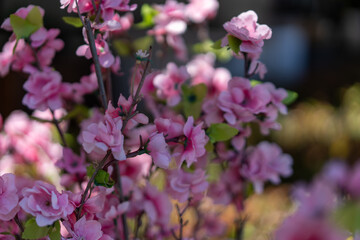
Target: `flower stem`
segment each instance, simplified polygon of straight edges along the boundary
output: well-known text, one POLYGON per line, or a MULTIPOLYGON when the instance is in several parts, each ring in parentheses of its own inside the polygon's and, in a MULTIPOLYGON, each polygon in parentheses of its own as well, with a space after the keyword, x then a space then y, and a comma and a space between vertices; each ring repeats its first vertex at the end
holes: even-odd
POLYGON ((67 145, 65 137, 59 125, 59 121, 56 119, 54 111, 50 108, 51 113, 53 118, 52 122, 56 127, 62 141, 64 147, 67 147, 67 145))
MULTIPOLYGON (((120 171, 117 160, 113 165, 114 166, 115 174, 117 175, 116 179, 118 180, 115 185, 116 188, 119 196, 120 203, 123 203, 124 201, 124 197, 122 187, 121 176, 120 171)), ((128 226, 127 227, 126 213, 122 213, 124 214, 121 214, 121 218, 123 227, 123 236, 125 240, 127 240, 129 239, 128 226)))
POLYGON ((96 176, 99 171, 104 165, 108 157, 109 157, 111 153, 110 149, 102 160, 97 166, 88 183, 84 192, 82 196, 80 205, 78 208, 77 219, 80 219, 81 215, 81 213, 83 206, 86 201, 86 198, 89 191, 93 182, 94 182, 96 176))

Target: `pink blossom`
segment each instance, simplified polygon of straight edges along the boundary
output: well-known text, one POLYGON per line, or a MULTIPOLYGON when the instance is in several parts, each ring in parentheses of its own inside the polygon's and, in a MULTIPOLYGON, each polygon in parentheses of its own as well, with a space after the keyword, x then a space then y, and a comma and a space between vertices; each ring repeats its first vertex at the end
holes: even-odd
POLYGON ((192 79, 192 84, 195 85, 202 83, 209 85, 213 76, 215 69, 214 70, 215 57, 216 56, 211 53, 206 54, 196 55, 195 58, 186 65, 187 70, 192 79))
POLYGON ((166 36, 166 42, 174 51, 176 58, 182 61, 186 61, 188 56, 187 55, 187 47, 183 38, 179 35, 174 35, 170 34, 166 36))
POLYGON ((40 123, 36 121, 30 120, 26 113, 19 111, 14 111, 6 120, 4 126, 4 130, 8 137, 11 145, 13 148, 14 153, 20 154, 24 158, 28 161, 41 163, 45 163, 46 161, 53 162, 60 159, 62 155, 62 149, 60 145, 53 142, 52 141, 53 136, 49 125, 40 123))
POLYGON ((15 44, 17 40, 16 39, 12 41, 9 41, 4 45, 1 53, 0 54, 0 76, 4 76, 8 74, 11 66, 13 70, 17 70, 20 71, 24 68, 23 67, 35 61, 32 51, 28 45, 26 45, 24 40, 22 39, 19 40, 16 48, 14 54, 13 52, 15 44))
POLYGON ((194 127, 194 120, 192 116, 188 118, 188 119, 184 126, 183 132, 186 139, 183 146, 183 144, 178 145, 174 151, 174 155, 177 159, 178 166, 180 166, 185 159, 188 167, 194 162, 196 162, 198 157, 202 156, 206 153, 205 146, 208 140, 208 138, 205 133, 205 132, 202 128, 203 122, 194 127))
POLYGON ((149 174, 149 172, 152 162, 152 160, 150 156, 145 154, 143 154, 132 158, 130 158, 125 161, 119 163, 120 170, 121 176, 125 176, 134 181, 138 181, 149 174))
POLYGON ((154 29, 150 30, 149 33, 157 36, 167 34, 178 35, 184 33, 187 27, 186 23, 185 10, 185 4, 176 2, 175 0, 167 0, 164 5, 155 5, 155 9, 159 12, 154 19, 155 25, 154 29))
POLYGON ((23 100, 23 104, 27 106, 32 109, 45 110, 48 108, 54 110, 58 109, 62 107, 62 103, 61 94, 65 89, 62 83, 62 78, 60 74, 56 71, 47 68, 42 71, 36 71, 31 74, 28 80, 24 83, 24 88, 28 93, 24 96, 23 100))
MULTIPOLYGON (((231 35, 241 40, 242 42, 240 46, 240 52, 253 53, 258 53, 262 51, 263 44, 264 44, 263 40, 271 38, 272 32, 270 28, 266 25, 261 25, 257 23, 258 17, 254 11, 250 10, 250 11, 245 12, 236 17, 232 18, 230 22, 226 22, 223 26, 228 33, 228 35, 231 35)), ((228 43, 227 35, 222 42, 223 45, 227 45, 228 43)))
POLYGON ((87 221, 84 215, 82 218, 77 221, 74 225, 73 231, 70 227, 68 223, 64 225, 67 226, 67 229, 72 237, 72 238, 69 239, 76 240, 82 239, 91 240, 96 240, 100 239, 103 235, 103 233, 101 229, 101 225, 98 221, 92 220, 87 221))
POLYGON ((60 194, 53 185, 40 181, 36 181, 34 188, 24 188, 22 192, 24 197, 19 204, 24 211, 36 217, 36 221, 39 226, 44 226, 53 224, 58 219, 65 218, 73 212, 75 208, 69 201, 69 197, 67 193, 60 194))
POLYGON ((267 74, 267 69, 265 65, 261 62, 255 59, 252 59, 248 72, 249 75, 251 76, 255 74, 258 74, 260 78, 260 79, 264 79, 266 72, 267 74))
POLYGON ((9 221, 14 218, 17 213, 19 210, 19 197, 17 194, 17 189, 15 185, 15 175, 14 175, 10 173, 7 173, 0 176, 0 220, 7 221, 9 221))
POLYGON ((107 21, 113 18, 115 11, 133 11, 137 8, 137 4, 135 4, 129 5, 130 0, 101 0, 99 6, 96 7, 99 7, 101 11, 101 15, 104 20, 107 21))
POLYGON ((334 225, 327 221, 321 218, 307 218, 302 215, 296 214, 284 220, 284 222, 276 232, 276 239, 279 240, 339 240, 343 240, 347 238, 346 234, 337 229, 334 225))
POLYGON ((13 51, 14 45, 15 47, 16 40, 14 41, 5 43, 3 47, 2 52, 0 52, 0 76, 3 77, 7 75, 10 69, 11 64, 14 58, 13 51))
POLYGON ((359 184, 360 178, 360 163, 357 163, 352 169, 352 170, 348 172, 347 177, 346 185, 345 187, 350 194, 352 196, 356 198, 360 198, 360 182, 359 184))
POLYGON ((82 174, 86 173, 85 160, 85 155, 82 151, 81 156, 76 156, 78 155, 74 154, 70 148, 63 148, 63 158, 64 159, 57 161, 56 165, 61 168, 72 174, 82 174))
POLYGON ((131 202, 137 206, 131 206, 145 211, 149 219, 151 225, 157 224, 164 227, 168 225, 170 218, 170 214, 172 209, 172 205, 169 199, 167 194, 158 191, 153 185, 147 184, 143 190, 142 195, 136 194, 134 195, 139 195, 131 202))
POLYGON ((147 146, 147 150, 150 151, 150 154, 153 160, 155 165, 161 168, 168 168, 171 160, 171 156, 169 152, 168 146, 162 133, 154 133, 150 136, 149 140, 150 140, 147 146))
POLYGON ((186 16, 192 21, 196 23, 200 23, 206 20, 206 19, 210 19, 215 17, 219 6, 219 4, 217 0, 192 0, 188 1, 190 2, 186 7, 186 16))
POLYGON ((156 126, 157 131, 164 134, 164 135, 166 139, 170 139, 178 137, 182 135, 183 135, 183 129, 184 123, 182 122, 178 122, 173 119, 160 118, 156 118, 154 122, 156 126))
MULTIPOLYGON (((15 15, 24 19, 25 19, 30 11, 35 7, 37 7, 43 17, 45 12, 44 9, 38 6, 30 5, 29 6, 21 8, 20 8, 14 13, 15 15)), ((0 27, 8 31, 13 31, 12 27, 10 23, 10 18, 6 18, 0 27)))
POLYGON ((267 110, 267 106, 271 100, 271 95, 268 89, 264 86, 260 84, 252 88, 249 80, 239 77, 233 77, 229 82, 228 86, 228 90, 220 93, 218 100, 218 106, 224 113, 224 117, 226 121, 230 124, 235 125, 238 121, 243 122, 248 122, 252 121, 256 118, 255 114, 261 113, 267 110))
POLYGON ((264 182, 268 180, 275 184, 280 183, 280 175, 284 177, 290 176, 292 174, 291 163, 292 165, 292 160, 291 156, 287 154, 283 154, 280 147, 275 144, 273 144, 266 142, 262 142, 255 148, 251 148, 247 150, 247 155, 246 162, 242 166, 241 171, 240 169, 242 175, 254 184, 255 190, 257 193, 261 193, 263 189, 264 182))
POLYGON ((175 106, 180 102, 181 98, 180 93, 181 95, 181 86, 189 77, 185 67, 178 68, 174 63, 168 63, 166 70, 162 74, 158 74, 154 79, 153 83, 157 90, 157 96, 163 99, 167 100, 167 106, 175 106))
POLYGON ((49 66, 51 63, 55 55, 55 52, 60 51, 64 46, 64 42, 60 39, 56 38, 60 33, 60 29, 51 29, 47 30, 43 28, 40 28, 39 30, 31 35, 30 38, 32 40, 31 45, 36 48, 41 46, 41 48, 37 49, 37 58, 39 62, 40 66, 44 67, 45 66, 49 66))
POLYGON ((147 116, 141 113, 136 113, 135 115, 136 105, 131 109, 132 103, 133 105, 133 100, 131 96, 127 99, 122 95, 120 95, 117 104, 117 108, 114 108, 111 103, 112 102, 109 102, 107 111, 105 112, 108 114, 112 117, 115 118, 121 116, 125 116, 129 114, 133 114, 133 116, 128 122, 124 130, 124 132, 126 132, 131 129, 135 127, 139 124, 148 124, 148 120, 149 121, 147 116))
POLYGON ((189 197, 193 197, 197 200, 202 198, 204 193, 207 189, 209 185, 206 179, 205 171, 200 169, 196 169, 193 173, 189 173, 184 171, 180 169, 176 169, 169 172, 167 184, 167 191, 169 195, 176 199, 180 202, 188 201, 189 197))
MULTIPOLYGON (((110 68, 115 61, 115 57, 112 54, 106 41, 104 40, 100 34, 98 34, 96 39, 95 40, 95 45, 97 52, 98 57, 99 55, 99 61, 101 66, 105 68, 110 68)), ((79 56, 84 56, 88 59, 92 59, 92 54, 90 48, 88 44, 87 38, 85 38, 85 40, 87 44, 81 46, 77 49, 76 54, 79 56)))
POLYGON ((113 15, 111 19, 107 20, 100 24, 95 25, 94 28, 98 29, 103 32, 112 32, 116 34, 124 33, 125 32, 130 29, 130 28, 133 24, 134 20, 133 14, 132 13, 128 13, 123 16, 118 15, 117 13, 113 15))
POLYGON ((126 155, 123 147, 124 141, 124 137, 121 132, 123 123, 121 117, 113 118, 109 115, 105 113, 104 119, 98 123, 94 123, 89 125, 82 133, 82 138, 84 150, 88 153, 90 153, 94 151, 102 155, 105 155, 106 151, 111 150, 113 155, 115 159, 120 160, 126 160, 126 155))
POLYGON ((203 217, 203 223, 201 226, 201 228, 205 230, 207 236, 209 237, 222 236, 226 230, 226 224, 222 221, 221 221, 220 217, 213 213, 205 213, 205 216, 201 216, 203 217))
POLYGON ((333 187, 323 180, 321 179, 316 179, 310 186, 298 185, 295 189, 293 193, 293 198, 298 202, 299 206, 297 214, 303 215, 310 218, 324 218, 330 215, 332 210, 334 210, 338 203, 337 195, 333 187))

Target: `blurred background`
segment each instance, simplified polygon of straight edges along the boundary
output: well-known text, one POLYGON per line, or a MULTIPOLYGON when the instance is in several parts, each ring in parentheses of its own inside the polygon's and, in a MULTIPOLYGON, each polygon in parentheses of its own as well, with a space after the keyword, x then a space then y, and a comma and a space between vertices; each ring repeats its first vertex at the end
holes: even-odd
MULTIPOLYGON (((269 25, 273 31, 273 37, 265 43, 261 60, 266 64, 268 71, 264 81, 271 81, 277 86, 293 90, 299 93, 299 99, 290 108, 289 114, 281 119, 283 130, 272 134, 269 138, 279 143, 285 151, 293 156, 295 161, 295 173, 289 181, 300 179, 309 179, 319 170, 326 160, 333 158, 341 158, 354 163, 360 156, 360 43, 360 1, 356 0, 240 0, 234 1, 222 0, 217 17, 209 23, 210 38, 215 41, 225 35, 222 24, 242 12, 252 9, 259 15, 259 23, 269 25)), ((80 30, 64 23, 60 17, 68 15, 66 11, 60 9, 60 1, 36 0, 23 0, 9 1, 1 0, 0 5, 0 22, 19 8, 30 4, 41 5, 45 10, 44 24, 48 28, 60 28, 65 45, 64 49, 56 55, 53 66, 62 73, 64 81, 74 82, 84 75, 89 74, 89 61, 82 57, 76 57, 75 51, 83 42, 80 30)), ((11 72, 7 77, 0 79, 0 111, 4 118, 15 109, 28 110, 20 103, 24 93, 22 86, 27 76, 23 74, 11 72)), ((131 58, 122 58, 122 70, 125 74, 116 80, 117 94, 127 88, 126 81, 129 70, 135 60, 131 58)), ((218 63, 225 66, 235 75, 242 75, 242 60, 232 59, 231 61, 218 63)), ((194 42, 195 29, 189 28, 185 36, 186 42, 190 47, 194 42)), ((0 46, 4 44, 10 35, 7 31, 0 30, 0 46)), ((136 23, 141 21, 139 8, 134 13, 136 23)), ((137 30, 131 33, 135 36, 144 36, 144 31, 137 30)), ((131 0, 141 6, 142 0, 131 0)), ((159 1, 146 1, 146 3, 164 3, 159 1)))

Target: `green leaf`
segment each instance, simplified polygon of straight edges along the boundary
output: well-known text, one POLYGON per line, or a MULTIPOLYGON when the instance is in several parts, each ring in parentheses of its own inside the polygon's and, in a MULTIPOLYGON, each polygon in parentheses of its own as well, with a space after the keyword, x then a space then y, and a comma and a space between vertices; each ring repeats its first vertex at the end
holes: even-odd
POLYGON ((221 48, 221 47, 218 49, 214 48, 214 44, 216 47, 216 45, 213 41, 209 40, 207 40, 202 42, 194 44, 192 47, 193 52, 198 53, 196 54, 202 53, 206 53, 211 52, 215 54, 217 59, 220 61, 225 62, 229 61, 232 57, 232 56, 231 52, 226 49, 228 48, 221 48))
POLYGON ((352 202, 348 202, 348 203, 344 205, 335 211, 334 216, 334 220, 346 229, 354 233, 360 230, 360 207, 359 203, 352 202))
POLYGON ((218 50, 222 48, 221 44, 222 42, 222 40, 221 39, 217 40, 217 41, 213 43, 211 47, 214 49, 218 50))
POLYGON ((186 117, 193 116, 195 120, 199 117, 202 109, 203 100, 205 97, 207 93, 207 86, 202 83, 197 85, 190 87, 184 84, 182 85, 183 99, 182 103, 183 103, 184 112, 186 117))
POLYGON ((53 224, 53 226, 50 230, 49 232, 49 236, 50 240, 61 240, 61 236, 60 232, 61 226, 60 228, 60 223, 61 222, 57 221, 53 224))
POLYGON ((229 140, 233 137, 237 135, 239 131, 235 128, 232 127, 225 123, 218 123, 216 124, 211 124, 211 125, 207 130, 206 132, 209 137, 211 142, 213 143, 221 141, 225 141, 229 140))
POLYGON ((43 26, 43 21, 41 13, 38 7, 33 7, 33 8, 28 14, 26 18, 24 19, 14 14, 10 14, 10 23, 12 27, 17 39, 26 38, 27 38, 33 33, 43 26))
POLYGON ((141 8, 141 14, 143 19, 142 22, 139 23, 135 25, 137 27, 142 29, 146 28, 149 28, 153 26, 154 24, 154 18, 159 12, 152 7, 148 4, 143 4, 141 8))
POLYGON ((285 105, 289 105, 293 103, 298 97, 298 93, 297 93, 293 91, 287 90, 288 96, 282 101, 285 105))
POLYGON ((27 239, 39 239, 48 236, 49 230, 53 227, 49 226, 43 227, 39 227, 36 222, 35 218, 31 218, 26 222, 24 227, 24 231, 22 234, 22 238, 27 239))
POLYGON ((250 80, 250 83, 252 87, 253 87, 257 85, 263 83, 261 81, 257 80, 250 80))
POLYGON ((240 51, 240 46, 242 42, 241 40, 231 35, 228 35, 228 41, 230 49, 236 54, 238 54, 240 51))
POLYGON ((138 50, 149 49, 149 48, 153 43, 154 40, 152 36, 144 36, 146 37, 142 37, 137 39, 133 42, 133 46, 135 50, 138 50))
POLYGON ((113 46, 118 54, 121 56, 129 56, 131 51, 131 43, 129 41, 117 39, 112 42, 113 46))
MULTIPOLYGON (((114 184, 114 182, 110 177, 109 173, 101 169, 96 175, 95 177, 94 184, 97 186, 103 186, 107 188, 111 188, 114 184)), ((94 167, 91 165, 87 167, 87 174, 90 178, 92 176, 95 171, 94 167)))
POLYGON ((217 182, 219 179, 223 171, 221 165, 218 163, 209 163, 207 166, 206 173, 207 171, 207 181, 212 182, 217 182))
POLYGON ((80 18, 78 17, 62 17, 62 18, 64 22, 77 28, 79 28, 83 26, 83 25, 80 18))

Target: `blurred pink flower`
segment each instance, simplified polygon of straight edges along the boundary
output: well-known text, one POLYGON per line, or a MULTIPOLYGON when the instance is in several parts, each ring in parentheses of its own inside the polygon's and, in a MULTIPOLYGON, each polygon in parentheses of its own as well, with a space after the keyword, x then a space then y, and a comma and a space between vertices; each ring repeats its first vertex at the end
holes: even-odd
POLYGON ((61 94, 66 90, 62 83, 62 76, 58 72, 53 70, 49 68, 47 68, 42 71, 35 71, 30 74, 30 76, 24 85, 24 88, 27 92, 23 99, 23 104, 27 106, 31 109, 36 109, 44 111, 48 108, 54 110, 58 109, 62 107, 62 101, 61 94))
POLYGON ((74 225, 73 231, 69 225, 68 221, 64 224, 68 231, 72 237, 72 238, 69 239, 76 240, 82 239, 91 240, 99 240, 103 235, 103 233, 101 229, 101 225, 98 221, 92 220, 87 221, 85 216, 82 217, 82 218, 77 221, 74 225))
POLYGON ((189 0, 189 4, 186 5, 186 16, 192 21, 196 23, 200 23, 208 19, 211 19, 215 17, 217 13, 218 7, 219 9, 219 4, 217 0, 189 0))
POLYGON ((64 218, 64 219, 74 211, 75 207, 70 203, 68 194, 64 193, 60 194, 53 185, 40 181, 36 181, 34 186, 31 188, 25 188, 21 191, 24 197, 19 204, 24 211, 36 217, 37 225, 41 227, 53 224, 57 220, 64 218))
POLYGON ((167 64, 166 70, 162 73, 155 76, 153 83, 157 90, 157 96, 162 99, 166 100, 168 106, 175 106, 180 102, 181 98, 181 85, 190 77, 185 67, 177 67, 175 63, 171 62, 167 64))
POLYGON ((242 175, 254 184, 255 192, 260 194, 263 190, 263 186, 265 181, 270 181, 275 184, 280 183, 280 175, 284 177, 289 177, 292 173, 292 160, 291 156, 287 154, 283 154, 281 149, 278 145, 264 141, 259 144, 256 147, 247 149, 247 156, 245 162, 242 166, 240 171, 242 175))
POLYGON ((76 155, 70 148, 63 148, 63 159, 59 160, 56 162, 56 166, 65 170, 71 174, 82 174, 86 173, 86 165, 85 167, 86 161, 84 152, 81 152, 81 156, 76 155))
MULTIPOLYGON (((39 6, 29 5, 30 6, 20 8, 14 13, 15 15, 20 17, 24 19, 25 19, 30 11, 35 7, 37 7, 43 17, 45 12, 44 9, 39 6)), ((6 18, 0 27, 8 31, 13 31, 12 27, 10 23, 10 18, 6 18)))
POLYGON ((172 209, 172 205, 167 195, 167 194, 158 191, 155 187, 150 185, 151 184, 147 184, 143 191, 143 199, 141 202, 142 205, 144 210, 147 214, 149 218, 151 224, 158 224, 161 226, 166 226, 168 223, 170 219, 170 214, 172 209))
POLYGON ((337 229, 334 225, 330 223, 326 220, 321 218, 307 218, 302 215, 296 214, 295 215, 288 217, 276 232, 275 235, 277 240, 339 240, 343 240, 347 238, 347 234, 337 229))
POLYGON ((209 185, 206 179, 205 171, 200 169, 196 169, 193 173, 186 172, 181 169, 177 169, 175 170, 169 171, 167 182, 167 186, 166 190, 170 196, 177 200, 181 203, 187 201, 191 196, 197 200, 201 199, 203 197, 203 193, 206 191, 209 185))
POLYGON ((261 25, 257 23, 258 17, 254 11, 250 10, 249 11, 242 13, 238 16, 231 19, 231 21, 225 23, 223 26, 228 33, 228 35, 223 39, 222 44, 224 46, 228 44, 228 40, 227 36, 231 35, 241 40, 242 42, 240 46, 240 52, 253 53, 258 53, 262 51, 263 44, 264 44, 263 40, 271 38, 272 32, 270 28, 266 25, 261 25))
POLYGON ((15 216, 19 210, 19 197, 17 193, 17 189, 15 183, 15 175, 10 173, 7 173, 0 176, 0 220, 5 221, 9 221, 15 217, 15 216))
POLYGON ((146 149, 150 151, 149 155, 150 154, 153 160, 155 165, 161 168, 165 168, 165 169, 169 167, 171 159, 171 156, 169 152, 168 146, 162 133, 153 133, 149 138, 149 142, 146 149))

